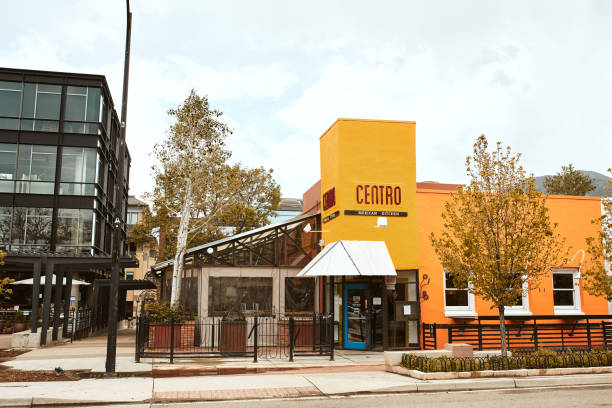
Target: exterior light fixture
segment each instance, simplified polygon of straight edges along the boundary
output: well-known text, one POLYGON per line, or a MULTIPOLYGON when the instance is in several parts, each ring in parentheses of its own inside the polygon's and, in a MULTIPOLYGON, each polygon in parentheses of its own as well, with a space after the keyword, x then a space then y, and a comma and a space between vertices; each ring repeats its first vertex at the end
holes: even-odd
POLYGON ((378 217, 377 220, 377 227, 380 228, 385 228, 387 225, 387 217, 378 217))
POLYGON ((207 248, 206 252, 209 254, 213 254, 214 251, 212 247, 208 247, 210 248, 207 248))

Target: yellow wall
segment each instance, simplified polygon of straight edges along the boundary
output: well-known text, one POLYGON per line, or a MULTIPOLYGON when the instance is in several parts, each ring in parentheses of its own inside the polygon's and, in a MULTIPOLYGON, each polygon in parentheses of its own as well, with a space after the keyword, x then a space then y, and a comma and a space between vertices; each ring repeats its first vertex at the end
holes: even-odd
POLYGON ((322 204, 325 193, 335 187, 335 205, 327 210, 322 207, 322 220, 337 211, 341 212, 338 217, 322 224, 324 246, 338 240, 360 240, 385 241, 396 269, 416 269, 418 265, 416 191, 415 122, 350 119, 339 119, 320 137, 322 204), (377 216, 346 215, 345 210, 389 211, 408 212, 407 217, 387 217, 388 226, 384 228, 377 228, 377 216), (377 195, 379 203, 365 204, 365 186, 377 186, 376 191, 383 185, 385 193, 377 195), (387 186, 391 188, 399 187, 401 191, 401 202, 398 206, 394 202, 388 205, 387 186), (357 202, 357 186, 363 186, 359 191, 362 203, 357 202))

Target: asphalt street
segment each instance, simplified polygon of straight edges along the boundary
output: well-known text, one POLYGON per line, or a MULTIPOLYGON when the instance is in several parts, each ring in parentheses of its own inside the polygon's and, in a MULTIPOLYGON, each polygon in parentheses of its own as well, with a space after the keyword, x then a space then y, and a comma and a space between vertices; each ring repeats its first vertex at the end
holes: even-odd
MULTIPOLYGON (((413 393, 382 395, 361 395, 345 397, 257 400, 155 404, 141 404, 127 405, 131 408, 161 407, 184 408, 250 408, 254 407, 259 408, 350 408, 373 407, 396 408, 414 407, 449 408, 465 407, 524 408, 532 407, 543 408, 598 407, 612 407, 612 387, 592 386, 594 387, 574 387, 514 390, 424 393, 420 394, 413 393)), ((120 405, 110 405, 106 407, 117 407, 120 405)))

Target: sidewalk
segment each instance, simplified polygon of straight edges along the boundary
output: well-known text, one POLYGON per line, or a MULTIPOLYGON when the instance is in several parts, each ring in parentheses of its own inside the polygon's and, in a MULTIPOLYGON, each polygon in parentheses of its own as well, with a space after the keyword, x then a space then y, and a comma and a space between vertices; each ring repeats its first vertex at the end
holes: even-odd
POLYGON ((203 401, 337 396, 359 394, 442 392, 472 390, 601 385, 612 385, 612 374, 601 374, 511 378, 479 378, 448 380, 420 380, 384 371, 383 354, 339 350, 334 362, 325 357, 297 357, 292 364, 286 359, 261 360, 254 364, 251 358, 222 358, 179 361, 171 366, 167 361, 145 361, 135 364, 133 354, 133 334, 128 331, 121 331, 118 338, 117 356, 117 371, 121 377, 109 378, 103 377, 107 338, 97 337, 73 343, 31 351, 3 364, 20 370, 52 370, 58 366, 66 370, 77 370, 92 373, 91 378, 68 382, 0 382, 0 406, 25 406, 118 403, 203 401))
POLYGON ((422 381, 386 372, 350 372, 346 373, 319 373, 307 374, 215 376, 161 378, 142 378, 138 377, 97 379, 86 379, 74 382, 0 383, 0 406, 63 406, 71 404, 90 405, 105 403, 126 404, 130 403, 208 401, 280 398, 323 397, 364 394, 443 392, 496 389, 521 389, 541 387, 612 385, 611 374, 553 377, 507 378, 422 381))
MULTIPOLYGON (((169 364, 169 359, 148 359, 142 358, 140 363, 134 362, 134 329, 128 329, 118 332, 117 347, 116 372, 122 376, 138 376, 153 375, 157 377, 196 375, 255 373, 283 370, 297 370, 333 367, 356 368, 367 371, 374 370, 384 371, 384 357, 382 352, 362 352, 347 350, 337 350, 334 361, 325 356, 296 356, 293 362, 289 362, 288 358, 260 359, 257 363, 253 363, 253 357, 226 357, 220 356, 212 358, 190 359, 175 359, 174 364, 169 364)), ((94 377, 103 375, 105 371, 106 347, 106 336, 98 336, 56 346, 33 350, 3 364, 13 369, 30 371, 35 370, 51 371, 60 366, 65 371, 76 371, 82 375, 87 374, 94 377)))

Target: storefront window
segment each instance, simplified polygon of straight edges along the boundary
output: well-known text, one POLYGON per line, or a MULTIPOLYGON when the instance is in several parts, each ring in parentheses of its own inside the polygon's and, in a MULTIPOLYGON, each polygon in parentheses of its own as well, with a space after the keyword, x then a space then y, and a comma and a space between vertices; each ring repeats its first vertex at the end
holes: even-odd
POLYGON ((85 209, 58 209, 57 249, 60 251, 79 252, 88 253, 92 244, 93 210, 85 209))
POLYGON ((228 312, 236 312, 241 311, 251 312, 256 309, 263 312, 270 312, 272 308, 272 277, 209 277, 209 287, 208 306, 209 316, 222 316, 228 312))
POLYGON ((69 147, 64 147, 62 154, 61 182, 60 187, 60 194, 65 195, 94 195, 95 191, 94 183, 96 178, 96 173, 97 153, 95 148, 69 147))
POLYGON ((12 207, 0 207, 0 244, 5 245, 9 244, 10 242, 11 219, 12 213, 12 207))
POLYGON ((51 236, 52 212, 52 208, 31 208, 15 207, 13 213, 11 239, 12 244, 21 246, 21 249, 46 249, 49 247, 51 236))
POLYGON ((315 278, 301 278, 287 277, 285 280, 285 311, 289 313, 310 313, 314 312, 315 278))

